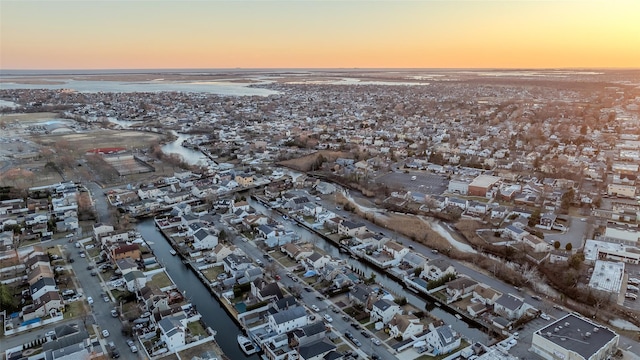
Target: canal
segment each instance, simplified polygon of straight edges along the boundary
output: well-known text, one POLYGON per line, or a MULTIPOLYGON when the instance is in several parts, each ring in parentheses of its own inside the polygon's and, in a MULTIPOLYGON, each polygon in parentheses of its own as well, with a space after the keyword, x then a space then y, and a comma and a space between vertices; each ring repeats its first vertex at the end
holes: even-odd
POLYGON ((202 315, 205 324, 217 332, 216 340, 227 356, 231 359, 259 359, 259 355, 246 356, 241 350, 237 342, 237 335, 241 333, 241 329, 222 307, 194 273, 184 264, 178 256, 172 256, 169 252, 172 248, 165 238, 155 226, 153 219, 145 219, 137 223, 136 229, 149 244, 159 262, 163 264, 177 286, 202 315))
POLYGON ((346 260, 350 264, 352 268, 369 277, 372 273, 376 275, 375 280, 384 287, 396 295, 406 297, 408 302, 422 310, 427 310, 435 317, 441 319, 464 337, 474 342, 488 343, 488 334, 477 328, 473 327, 446 311, 423 299, 405 288, 395 280, 389 277, 384 273, 377 270, 360 261, 355 261, 347 254, 339 252, 338 248, 321 237, 303 227, 282 219, 281 215, 276 211, 269 208, 247 196, 248 203, 258 211, 284 224, 287 229, 293 230, 300 236, 302 241, 314 243, 316 247, 335 258, 346 260))

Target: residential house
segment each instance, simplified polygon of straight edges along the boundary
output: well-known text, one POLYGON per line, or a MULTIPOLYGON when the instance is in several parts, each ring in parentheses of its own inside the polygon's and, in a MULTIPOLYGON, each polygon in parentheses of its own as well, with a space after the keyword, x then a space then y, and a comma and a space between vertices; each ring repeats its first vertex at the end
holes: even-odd
POLYGON ((251 281, 251 294, 260 301, 277 300, 283 299, 284 295, 281 290, 277 282, 267 282, 263 277, 259 277, 251 281))
POLYGON ((33 301, 33 304, 24 307, 22 313, 23 320, 26 321, 45 316, 53 313, 62 312, 64 309, 64 302, 58 291, 49 291, 33 301))
POLYGON ((420 276, 429 280, 436 280, 448 274, 456 275, 457 271, 449 261, 444 259, 435 259, 429 261, 425 266, 423 271, 420 276))
POLYGON ((301 247, 296 244, 288 243, 281 247, 281 252, 285 253, 289 257, 297 261, 299 261, 312 255, 314 252, 312 248, 305 248, 301 247))
POLYGON ((502 206, 498 206, 491 209, 491 218, 494 219, 501 219, 505 217, 507 215, 508 211, 506 207, 502 206))
POLYGON ((39 280, 43 278, 53 278, 55 277, 50 265, 48 263, 45 265, 40 265, 35 267, 29 271, 27 280, 29 285, 33 285, 39 280))
POLYGON ((424 330, 424 326, 416 316, 412 314, 407 315, 399 314, 395 314, 389 322, 389 335, 392 337, 401 337, 403 341, 408 339, 423 332, 424 330))
POLYGON ((536 236, 531 234, 526 234, 522 239, 523 243, 524 243, 532 248, 534 252, 543 252, 550 251, 553 247, 548 243, 542 239, 536 236))
POLYGON ((340 235, 353 237, 363 233, 367 230, 365 223, 358 223, 347 220, 345 220, 338 224, 338 232, 340 235))
POLYGON ((237 173, 235 177, 234 181, 240 185, 240 186, 247 187, 251 186, 254 182, 254 176, 246 173, 237 173))
POLYGON ((210 231, 201 227, 197 232, 194 233, 192 237, 193 241, 192 245, 195 250, 199 250, 212 249, 218 244, 218 237, 210 231))
POLYGON ((183 323, 184 319, 184 315, 179 315, 181 316, 169 317, 164 318, 158 322, 158 326, 160 329, 160 339, 166 344, 167 348, 170 352, 176 351, 186 345, 186 327, 183 323))
POLYGON ((133 270, 124 274, 123 277, 126 283, 127 290, 131 292, 135 292, 140 289, 146 285, 147 279, 145 275, 141 271, 137 270, 133 270))
POLYGON ((372 321, 380 321, 385 324, 389 323, 395 314, 401 312, 400 306, 394 302, 388 299, 384 298, 373 303, 370 315, 372 321))
POLYGON ((557 217, 555 214, 551 213, 545 213, 541 215, 539 224, 535 226, 541 228, 548 230, 552 228, 555 223, 557 217))
POLYGON ((50 267, 50 259, 48 255, 47 255, 41 254, 43 255, 36 255, 28 258, 25 263, 27 271, 32 270, 40 266, 45 266, 50 267))
MULTIPOLYGON (((306 343, 298 347, 298 360, 325 360, 330 353, 335 353, 336 346, 327 338, 323 338, 319 340, 311 343, 306 343)), ((334 356, 338 356, 337 354, 334 356)))
POLYGON ((286 202, 283 206, 286 209, 288 209, 292 211, 296 211, 301 210, 304 205, 305 204, 310 202, 309 199, 305 196, 298 196, 300 197, 295 197, 286 202))
POLYGON ((127 273, 138 269, 138 265, 134 259, 130 258, 126 258, 115 261, 118 268, 122 273, 123 275, 127 273))
POLYGON ((463 210, 466 210, 468 205, 468 201, 463 199, 455 198, 448 198, 447 203, 448 206, 454 206, 459 208, 463 210))
POLYGON ((409 248, 405 247, 402 245, 394 241, 386 241, 382 246, 382 250, 386 252, 395 260, 399 261, 406 255, 410 252, 409 248))
POLYGON ((234 245, 227 246, 223 244, 219 243, 213 249, 210 254, 211 256, 215 258, 214 262, 221 262, 227 256, 233 253, 235 249, 236 249, 234 245))
POLYGON ((509 320, 516 320, 520 318, 524 313, 525 309, 525 304, 522 298, 517 297, 511 294, 507 294, 506 296, 502 296, 495 301, 494 306, 494 312, 499 315, 504 317, 509 320))
POLYGON ((141 255, 140 246, 137 244, 126 244, 124 245, 115 246, 111 248, 111 256, 114 261, 120 260, 125 258, 140 259, 141 255))
POLYGON ((478 284, 473 291, 473 298, 479 301, 480 303, 491 306, 494 305, 495 301, 502 296, 502 293, 492 288, 485 284, 478 284))
POLYGON ((513 225, 508 225, 504 230, 504 234, 508 237, 514 240, 518 241, 522 241, 525 236, 530 234, 528 232, 521 228, 517 227, 513 225))
POLYGON ((377 298, 377 293, 368 286, 363 284, 357 284, 351 288, 348 294, 348 297, 351 302, 355 304, 360 304, 366 307, 364 308, 369 308, 368 304, 373 304, 377 298))
POLYGON ((303 259, 303 265, 308 269, 312 269, 316 270, 321 269, 328 263, 331 261, 331 257, 328 255, 322 255, 315 251, 310 255, 303 259))
POLYGON ((301 306, 294 306, 269 315, 267 321, 270 328, 279 334, 282 334, 301 327, 308 325, 309 323, 308 317, 305 308, 301 306))
POLYGON ((159 289, 157 286, 145 286, 140 289, 139 294, 139 299, 143 304, 143 308, 147 311, 151 311, 154 309, 158 309, 161 311, 169 309, 169 298, 167 294, 159 289))
POLYGON ((443 325, 436 328, 431 323, 428 328, 430 330, 425 339, 427 343, 433 350, 433 355, 438 355, 450 353, 459 347, 461 343, 461 336, 449 325, 443 325))
POLYGON ((38 280, 37 282, 30 286, 30 290, 32 299, 36 300, 45 294, 51 291, 57 292, 59 290, 53 277, 49 278, 43 278, 38 280))
POLYGON ((245 255, 238 255, 233 253, 223 258, 223 264, 225 272, 230 273, 237 277, 242 275, 246 269, 252 266, 252 260, 245 255))
POLYGON ((447 283, 446 291, 449 298, 454 300, 466 297, 471 296, 473 292, 478 284, 478 282, 466 276, 462 276, 447 283))
POLYGON ((93 225, 93 229, 94 237, 99 240, 100 235, 112 232, 114 231, 114 227, 113 226, 100 223, 97 223, 93 225))

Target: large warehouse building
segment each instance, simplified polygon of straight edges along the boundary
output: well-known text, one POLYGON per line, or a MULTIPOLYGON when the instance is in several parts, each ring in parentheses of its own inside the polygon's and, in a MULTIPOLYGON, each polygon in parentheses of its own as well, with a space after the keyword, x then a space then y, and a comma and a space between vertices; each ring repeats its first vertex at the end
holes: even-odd
POLYGON ((500 182, 501 178, 496 176, 486 175, 478 175, 468 186, 468 195, 473 196, 480 196, 484 197, 491 188, 495 185, 500 182))
POLYGON ((569 314, 564 317, 533 333, 531 351, 545 359, 552 360, 560 359, 567 360, 605 360, 611 356, 616 352, 619 339, 619 335, 607 328, 592 322, 583 317, 569 314))

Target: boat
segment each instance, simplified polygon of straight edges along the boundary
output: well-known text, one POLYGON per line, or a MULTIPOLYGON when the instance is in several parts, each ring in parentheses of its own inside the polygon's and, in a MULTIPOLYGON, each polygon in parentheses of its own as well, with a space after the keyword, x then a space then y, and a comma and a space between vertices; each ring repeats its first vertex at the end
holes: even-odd
POLYGON ((174 256, 178 253, 173 249, 172 249, 168 252, 172 255, 174 256))
POLYGON ((239 345, 245 354, 248 356, 258 352, 258 349, 253 343, 250 339, 240 334, 237 335, 237 340, 239 345))

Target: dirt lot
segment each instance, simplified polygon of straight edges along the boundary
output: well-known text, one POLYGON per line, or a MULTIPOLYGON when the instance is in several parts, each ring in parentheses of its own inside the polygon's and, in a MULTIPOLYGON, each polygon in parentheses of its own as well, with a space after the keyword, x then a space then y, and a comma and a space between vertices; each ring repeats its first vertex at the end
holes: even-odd
POLYGON ((331 162, 340 157, 350 157, 350 153, 337 151, 328 151, 322 150, 303 157, 288 160, 280 162, 281 165, 292 168, 297 169, 301 171, 310 171, 312 166, 317 160, 320 155, 326 159, 331 162))
POLYGON ((84 133, 79 133, 56 135, 49 135, 45 137, 33 138, 43 145, 50 146, 63 142, 67 142, 70 148, 74 148, 77 152, 84 153, 90 149, 106 147, 122 147, 128 149, 146 149, 152 144, 158 142, 163 135, 145 132, 131 131, 101 130, 103 129, 84 133))

